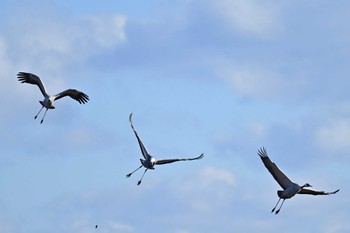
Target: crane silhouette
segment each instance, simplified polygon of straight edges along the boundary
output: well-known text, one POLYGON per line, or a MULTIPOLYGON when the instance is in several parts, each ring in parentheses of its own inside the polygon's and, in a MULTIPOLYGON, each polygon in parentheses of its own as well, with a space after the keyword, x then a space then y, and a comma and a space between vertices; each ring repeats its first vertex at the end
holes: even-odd
POLYGON ((27 83, 35 85, 37 85, 39 88, 44 97, 44 101, 39 101, 42 106, 42 107, 39 111, 35 116, 34 119, 36 119, 45 106, 46 110, 40 123, 43 123, 43 121, 46 115, 48 109, 56 109, 53 105, 54 101, 55 101, 66 96, 68 96, 77 101, 81 104, 84 104, 88 102, 89 98, 86 94, 80 91, 73 89, 68 89, 56 95, 49 95, 46 91, 44 86, 39 77, 34 74, 30 73, 22 72, 17 73, 18 79, 21 83, 27 83))
POLYGON ((305 188, 308 187, 313 187, 307 183, 301 186, 291 181, 277 166, 274 162, 272 162, 268 156, 266 149, 263 147, 258 150, 258 154, 267 169, 280 186, 284 189, 282 190, 278 190, 277 193, 279 197, 278 201, 274 207, 271 212, 275 212, 275 214, 278 214, 285 200, 291 198, 297 194, 322 195, 328 195, 338 193, 339 189, 335 191, 331 192, 319 191, 305 188), (279 208, 275 211, 281 199, 283 200, 279 208))
POLYGON ((145 167, 146 168, 141 178, 136 185, 140 185, 144 176, 148 169, 154 170, 154 166, 156 165, 160 165, 167 164, 179 161, 186 161, 202 159, 204 156, 203 152, 200 156, 193 158, 182 158, 168 159, 164 159, 160 160, 150 155, 147 151, 144 145, 135 129, 133 125, 132 118, 132 112, 129 117, 129 122, 130 120, 131 127, 138 141, 144 159, 140 159, 141 165, 137 169, 130 173, 126 175, 127 179, 129 177, 135 172, 143 167, 145 167))

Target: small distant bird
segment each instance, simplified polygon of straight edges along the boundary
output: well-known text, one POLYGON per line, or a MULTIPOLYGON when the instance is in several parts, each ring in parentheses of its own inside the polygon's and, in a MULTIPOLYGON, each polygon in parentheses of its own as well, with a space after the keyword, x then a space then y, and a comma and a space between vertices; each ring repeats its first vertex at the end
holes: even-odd
POLYGON ((88 102, 89 98, 86 94, 80 91, 73 89, 68 89, 56 95, 49 95, 46 91, 44 86, 39 77, 31 73, 21 72, 17 73, 18 79, 21 83, 27 83, 37 85, 39 88, 44 97, 44 101, 39 101, 42 106, 42 107, 39 111, 35 116, 34 118, 35 120, 45 106, 46 110, 42 119, 40 123, 43 123, 43 121, 46 115, 47 110, 50 109, 56 109, 53 105, 54 101, 55 101, 66 96, 68 96, 74 99, 80 103, 80 104, 84 104, 88 102))
POLYGON ((258 150, 258 154, 266 167, 273 177, 277 182, 283 189, 284 190, 278 190, 277 193, 279 197, 279 199, 277 203, 271 212, 275 212, 275 214, 278 214, 285 200, 285 199, 289 199, 293 197, 294 195, 298 194, 321 195, 328 195, 338 193, 339 189, 335 191, 332 192, 318 191, 305 188, 306 187, 312 187, 311 185, 307 183, 301 186, 291 181, 276 165, 276 164, 271 161, 268 156, 265 148, 261 148, 258 150), (275 211, 275 210, 281 199, 283 199, 283 200, 279 208, 275 211))
POLYGON ((136 185, 140 185, 143 178, 145 174, 148 169, 154 170, 154 165, 159 165, 171 163, 179 161, 186 161, 202 159, 204 156, 203 152, 200 156, 193 158, 184 158, 170 159, 166 159, 160 160, 150 155, 147 151, 145 147, 133 126, 132 119, 132 112, 129 117, 129 122, 130 120, 131 127, 134 132, 139 144, 144 159, 140 159, 140 161, 142 165, 132 172, 126 175, 127 179, 129 177, 135 172, 141 168, 142 168, 142 166, 146 168, 141 178, 136 185))

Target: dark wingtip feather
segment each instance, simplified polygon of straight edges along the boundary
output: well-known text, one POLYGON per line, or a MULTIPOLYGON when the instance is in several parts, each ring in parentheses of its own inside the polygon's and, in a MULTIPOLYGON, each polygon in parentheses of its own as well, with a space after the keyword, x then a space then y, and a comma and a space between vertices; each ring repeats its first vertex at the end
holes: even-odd
POLYGON ((201 154, 197 157, 189 159, 187 160, 198 160, 203 158, 204 157, 204 153, 201 154))
POLYGON ((130 123, 132 128, 134 129, 133 124, 132 118, 133 114, 134 113, 130 113, 129 117, 129 121, 130 123))
POLYGON ((21 83, 25 83, 26 81, 26 76, 25 78, 26 74, 27 73, 22 72, 18 72, 17 77, 18 79, 21 83))
POLYGON ((337 189, 336 191, 329 193, 331 194, 335 194, 341 189, 337 189))
POLYGON ((86 94, 82 92, 81 91, 79 98, 78 97, 78 101, 80 104, 84 104, 88 102, 89 100, 89 96, 86 94))
POLYGON ((18 77, 18 79, 21 83, 25 83, 26 81, 24 78, 20 77, 18 77))
POLYGON ((267 157, 267 152, 265 148, 266 147, 263 147, 258 150, 258 155, 261 157, 267 157))
POLYGON ((29 79, 32 75, 31 73, 25 72, 18 72, 17 76, 18 80, 22 83, 33 83, 29 81, 29 79))
POLYGON ((26 72, 18 72, 17 76, 23 76, 27 74, 26 72))

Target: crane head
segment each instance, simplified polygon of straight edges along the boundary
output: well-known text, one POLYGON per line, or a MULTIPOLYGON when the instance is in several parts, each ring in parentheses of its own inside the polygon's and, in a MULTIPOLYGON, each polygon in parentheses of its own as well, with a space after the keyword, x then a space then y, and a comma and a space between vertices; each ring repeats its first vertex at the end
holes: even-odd
POLYGON ((313 187, 309 184, 307 183, 303 185, 302 188, 307 187, 313 187))

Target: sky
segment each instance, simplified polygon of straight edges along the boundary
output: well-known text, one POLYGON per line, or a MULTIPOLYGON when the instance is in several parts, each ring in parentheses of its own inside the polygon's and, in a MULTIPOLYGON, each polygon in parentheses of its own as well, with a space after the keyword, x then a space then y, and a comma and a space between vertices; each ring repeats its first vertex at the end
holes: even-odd
POLYGON ((350 147, 350 14, 350 2, 318 0, 303 1, 241 0, 180 0, 176 1, 64 0, 0 0, 0 162, 0 233, 7 233, 133 233, 152 232, 156 233, 243 232, 310 232, 341 233, 350 231, 349 215, 350 147), (333 191, 340 188, 338 194, 327 196, 298 195, 286 201, 279 215, 272 214, 271 210, 278 200, 276 191, 280 189, 262 163, 257 153, 259 147, 265 147, 271 159, 295 182, 301 185, 307 182, 318 190, 333 191), (49 94, 56 94, 68 88, 75 88, 89 95, 90 101, 84 106, 66 97, 55 102, 56 109, 48 111, 43 124, 33 118, 41 107, 38 101, 44 99, 37 86, 19 83, 15 74, 21 71, 34 73, 41 78, 49 94), (136 185, 144 170, 140 170, 127 179, 125 175, 140 166, 141 152, 128 120, 132 112, 134 125, 150 154, 158 158, 194 157, 204 153, 202 160, 164 165, 147 172, 141 185, 136 185))

